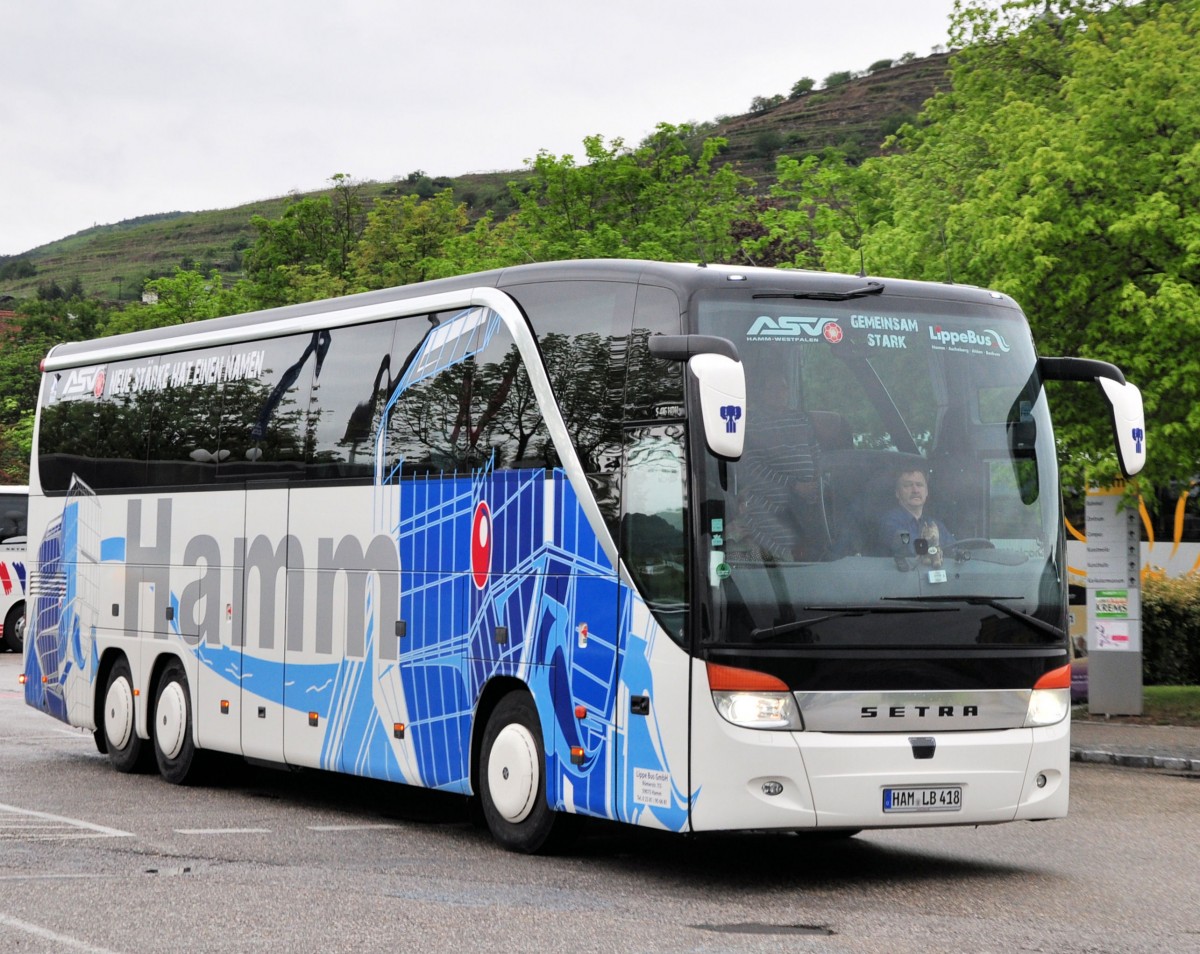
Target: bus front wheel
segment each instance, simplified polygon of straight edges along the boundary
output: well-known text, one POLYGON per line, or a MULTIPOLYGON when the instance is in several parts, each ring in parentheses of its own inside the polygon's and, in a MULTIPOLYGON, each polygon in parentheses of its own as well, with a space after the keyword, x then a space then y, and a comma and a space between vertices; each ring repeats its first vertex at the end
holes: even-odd
POLYGON ((552 811, 546 797, 545 759, 539 718, 531 698, 526 693, 512 693, 502 699, 489 718, 482 743, 479 783, 481 805, 487 825, 496 841, 505 849, 529 854, 554 850, 564 844, 578 819, 552 811))
POLYGON ((114 768, 124 774, 144 770, 147 761, 143 740, 137 736, 135 725, 135 698, 130 668, 123 656, 115 661, 108 675, 103 712, 103 729, 108 757, 114 768))
POLYGON ((185 671, 179 660, 173 660, 167 664, 159 681, 155 699, 152 735, 156 760, 161 776, 169 783, 182 785, 197 781, 198 755, 192 736, 190 694, 185 671))

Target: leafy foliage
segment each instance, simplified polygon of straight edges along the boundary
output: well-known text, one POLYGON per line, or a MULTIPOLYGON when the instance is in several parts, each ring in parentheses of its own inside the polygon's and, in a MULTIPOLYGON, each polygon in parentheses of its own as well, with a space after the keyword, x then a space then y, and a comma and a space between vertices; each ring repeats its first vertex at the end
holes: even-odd
POLYGON ((1156 574, 1145 579, 1142 586, 1143 646, 1143 677, 1146 685, 1200 685, 1200 575, 1192 574, 1175 579, 1156 574))

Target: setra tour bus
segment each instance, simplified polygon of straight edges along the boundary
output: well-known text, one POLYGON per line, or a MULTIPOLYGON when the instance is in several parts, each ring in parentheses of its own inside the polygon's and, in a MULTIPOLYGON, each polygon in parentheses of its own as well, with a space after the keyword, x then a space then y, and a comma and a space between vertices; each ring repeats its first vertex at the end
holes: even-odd
POLYGON ((29 559, 33 599, 23 676, 28 704, 89 731, 121 772, 152 763, 173 784, 194 780, 208 751, 473 795, 494 838, 513 851, 550 850, 586 815, 677 832, 753 829, 847 833, 869 828, 992 823, 1063 816, 1068 804, 1069 668, 1063 523, 1045 379, 1095 380, 1110 401, 1123 470, 1136 473, 1145 455, 1140 392, 1105 362, 1036 356, 1024 315, 1009 297, 977 288, 782 270, 604 260, 537 264, 57 347, 45 358, 31 468, 29 559))

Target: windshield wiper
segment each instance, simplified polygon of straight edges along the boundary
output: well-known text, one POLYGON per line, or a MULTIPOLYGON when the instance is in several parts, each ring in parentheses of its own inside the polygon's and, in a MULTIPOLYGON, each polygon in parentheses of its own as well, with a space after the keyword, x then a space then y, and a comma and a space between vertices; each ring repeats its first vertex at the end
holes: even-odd
POLYGON ((865 285, 843 291, 827 290, 790 293, 777 293, 757 294, 753 295, 753 299, 786 299, 836 301, 842 301, 872 295, 881 294, 885 288, 884 282, 868 281, 865 285))
MULTIPOLYGON (((753 639, 763 639, 786 635, 832 619, 853 616, 860 616, 876 613, 886 613, 890 614, 918 612, 930 612, 929 608, 921 606, 901 607, 885 607, 877 605, 858 606, 804 606, 802 610, 817 611, 827 611, 825 615, 782 623, 775 626, 753 629, 750 634, 753 639)), ((948 607, 941 611, 952 611, 948 607)))
POLYGON ((1065 639, 1067 635, 1065 631, 1030 614, 1006 605, 1001 601, 1024 599, 1018 596, 949 595, 937 596, 893 597, 884 597, 885 600, 901 600, 907 602, 932 603, 962 603, 987 606, 1009 616, 1020 620, 1033 628, 1061 639, 1065 639))

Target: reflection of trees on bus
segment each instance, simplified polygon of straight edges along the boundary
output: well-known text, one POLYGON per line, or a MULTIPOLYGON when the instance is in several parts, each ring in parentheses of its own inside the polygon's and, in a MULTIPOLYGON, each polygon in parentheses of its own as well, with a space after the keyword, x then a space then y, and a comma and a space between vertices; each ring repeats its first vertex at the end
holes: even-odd
MULTIPOLYGON (((63 399, 44 405, 39 444, 45 487, 64 491, 73 473, 95 487, 174 486, 286 474, 307 479, 369 479, 374 467, 367 451, 381 425, 389 396, 415 360, 430 329, 440 326, 434 315, 430 317, 293 336, 265 341, 266 359, 260 378, 166 386, 158 390, 63 399)), ((523 361, 512 339, 501 333, 483 350, 409 386, 389 413, 384 451, 391 466, 403 460, 405 474, 471 473, 491 462, 496 469, 561 466, 523 361)), ((663 405, 682 405, 679 370, 652 359, 645 344, 650 332, 639 328, 629 337, 596 333, 547 333, 539 339, 541 357, 562 417, 606 516, 616 519, 623 419, 656 420, 663 405)), ((200 364, 229 353, 220 349, 179 355, 174 362, 200 364)), ((145 371, 144 361, 109 366, 109 382, 120 372, 145 371)))
MULTIPOLYGON (((525 466, 560 466, 517 346, 511 344, 499 359, 488 360, 491 349, 445 369, 427 381, 409 388, 394 409, 389 428, 389 457, 404 459, 408 468, 464 473, 482 466, 494 455, 495 469, 525 466)), ((614 468, 619 454, 621 389, 609 386, 613 339, 592 333, 571 337, 552 333, 542 338, 542 357, 562 415, 587 474, 614 468)))

